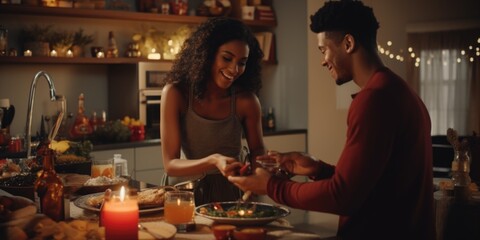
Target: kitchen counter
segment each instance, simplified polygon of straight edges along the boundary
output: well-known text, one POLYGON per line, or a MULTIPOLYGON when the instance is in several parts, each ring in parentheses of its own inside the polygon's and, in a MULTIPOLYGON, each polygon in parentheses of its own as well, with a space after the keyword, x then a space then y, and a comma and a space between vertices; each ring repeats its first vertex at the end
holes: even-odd
MULTIPOLYGON (((100 144, 94 145, 93 151, 113 150, 118 149, 130 148, 143 147, 159 145, 162 141, 159 139, 147 139, 149 140, 130 142, 117 143, 107 144, 100 144)), ((303 133, 307 133, 307 129, 280 129, 276 130, 264 130, 264 133, 263 131, 265 137, 270 136, 286 135, 303 133)))

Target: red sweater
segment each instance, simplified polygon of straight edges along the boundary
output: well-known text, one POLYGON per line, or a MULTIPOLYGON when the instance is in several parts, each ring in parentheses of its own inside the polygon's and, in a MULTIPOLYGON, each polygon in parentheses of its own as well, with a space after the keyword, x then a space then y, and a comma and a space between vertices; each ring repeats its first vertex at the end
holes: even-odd
POLYGON ((367 84, 354 98, 350 107, 347 122, 348 126, 346 143, 336 167, 321 162, 322 173, 315 177, 316 181, 301 183, 272 177, 268 184, 268 195, 279 203, 301 209, 331 213, 340 215, 338 231, 337 235, 345 239, 420 239, 424 240, 435 239, 435 231, 433 203, 432 151, 429 115, 422 101, 404 81, 387 68, 383 68, 373 75, 367 84))

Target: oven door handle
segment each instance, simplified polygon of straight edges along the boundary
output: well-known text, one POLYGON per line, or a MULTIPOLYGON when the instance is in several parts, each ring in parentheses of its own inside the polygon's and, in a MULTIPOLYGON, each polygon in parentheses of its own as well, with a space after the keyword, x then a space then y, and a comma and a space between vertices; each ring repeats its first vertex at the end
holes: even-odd
POLYGON ((150 105, 152 105, 161 104, 161 100, 145 100, 140 102, 143 104, 150 105))

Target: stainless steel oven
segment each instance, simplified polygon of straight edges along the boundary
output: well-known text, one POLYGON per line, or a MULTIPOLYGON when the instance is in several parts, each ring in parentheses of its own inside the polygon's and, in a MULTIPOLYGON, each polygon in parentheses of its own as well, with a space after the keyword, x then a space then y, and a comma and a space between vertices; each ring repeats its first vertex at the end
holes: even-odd
POLYGON ((146 126, 147 135, 152 138, 160 138, 160 104, 162 88, 163 88, 166 75, 170 70, 172 65, 171 62, 141 62, 138 64, 139 84, 139 118, 146 126))
POLYGON ((171 70, 172 62, 164 61, 150 61, 148 62, 140 62, 136 64, 117 64, 109 66, 108 92, 108 119, 123 119, 124 116, 129 116, 142 121, 146 126, 146 138, 160 138, 160 107, 161 93, 164 83, 164 79, 167 73, 171 70))

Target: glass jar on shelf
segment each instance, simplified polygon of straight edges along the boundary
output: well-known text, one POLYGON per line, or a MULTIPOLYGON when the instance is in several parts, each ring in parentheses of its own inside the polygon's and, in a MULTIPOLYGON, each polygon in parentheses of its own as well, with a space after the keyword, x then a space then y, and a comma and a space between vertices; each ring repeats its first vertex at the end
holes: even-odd
POLYGON ((454 195, 456 200, 468 200, 470 197, 470 191, 469 186, 471 182, 470 174, 470 158, 471 160, 470 154, 468 150, 455 150, 454 154, 454 158, 452 162, 452 176, 451 176, 454 187, 454 195))

